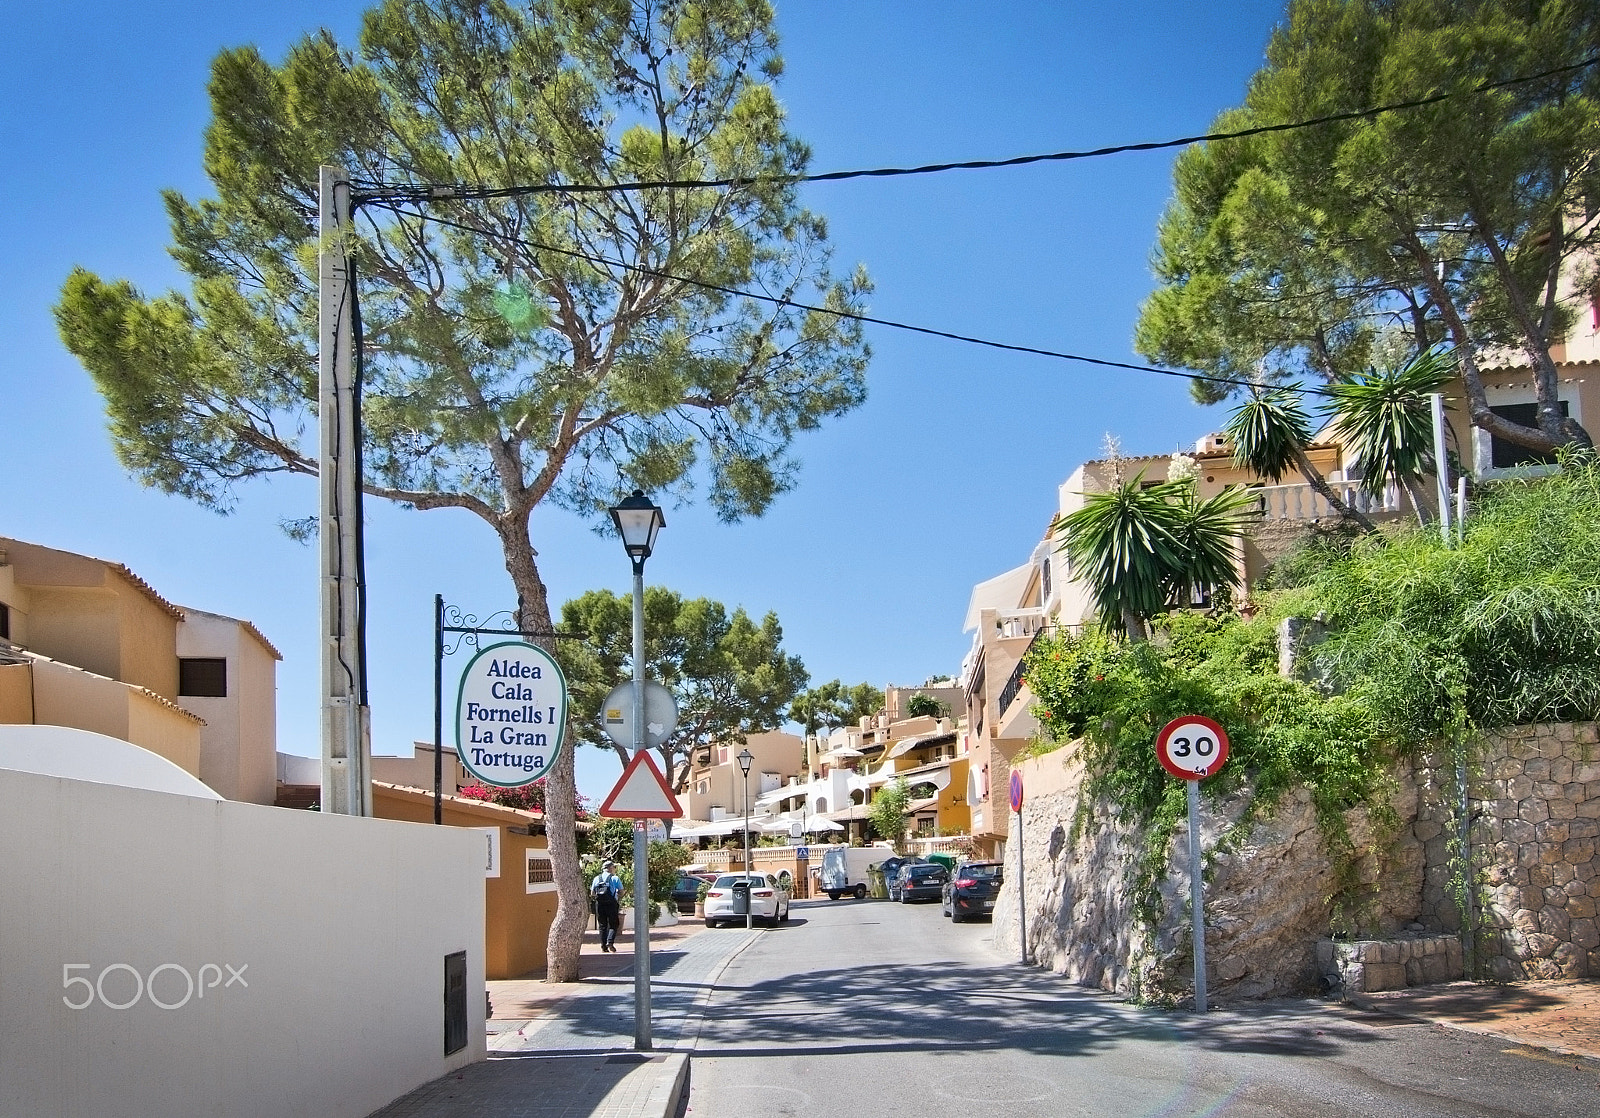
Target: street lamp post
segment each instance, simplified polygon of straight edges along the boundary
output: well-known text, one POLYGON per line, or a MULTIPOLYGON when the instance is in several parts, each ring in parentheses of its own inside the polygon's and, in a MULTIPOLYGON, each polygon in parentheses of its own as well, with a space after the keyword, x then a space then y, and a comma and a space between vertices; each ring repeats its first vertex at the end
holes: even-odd
MULTIPOLYGON (((645 729, 645 655, 644 651, 643 574, 645 561, 652 553, 658 531, 665 525, 664 514, 639 489, 610 511, 633 568, 633 748, 636 755, 648 747, 645 729)), ((644 820, 635 821, 633 840, 634 897, 635 1050, 651 1050, 648 866, 648 834, 644 820)))
POLYGON ((753 857, 750 845, 750 833, 749 829, 750 807, 748 784, 749 772, 754 759, 747 747, 736 756, 743 774, 744 792, 744 866, 746 881, 747 930, 753 929, 753 903, 752 899, 753 885, 753 857))

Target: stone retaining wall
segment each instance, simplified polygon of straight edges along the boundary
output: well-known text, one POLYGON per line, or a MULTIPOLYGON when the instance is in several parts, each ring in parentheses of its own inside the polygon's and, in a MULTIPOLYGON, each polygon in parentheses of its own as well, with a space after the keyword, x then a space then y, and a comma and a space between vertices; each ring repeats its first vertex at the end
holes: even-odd
MULTIPOLYGON (((1135 877, 1145 832, 1117 821, 1111 804, 1094 804, 1072 840, 1083 771, 1070 747, 1021 763, 1025 785, 1052 789, 1025 800, 1023 858, 1030 948, 1034 961, 1085 985, 1156 999, 1181 997, 1192 988, 1187 837, 1182 827, 1168 845, 1154 929, 1138 919, 1135 877)), ((1287 796, 1276 812, 1218 850, 1218 840, 1242 816, 1248 801, 1240 795, 1202 808, 1202 847, 1208 852, 1206 904, 1208 989, 1221 999, 1316 993, 1322 986, 1315 945, 1334 922, 1335 867, 1324 848, 1307 792, 1287 796)), ((1354 867, 1365 902, 1362 913, 1350 913, 1351 930, 1363 935, 1393 935, 1415 922, 1420 912, 1423 848, 1404 831, 1380 840, 1363 809, 1345 816, 1353 841, 1366 852, 1354 867)), ((994 942, 1007 950, 1018 949, 1017 848, 1007 848, 1005 883, 994 914, 994 942)), ((1416 814, 1414 786, 1398 780, 1394 807, 1403 820, 1416 814)))
MULTIPOLYGON (((1207 863, 1206 907, 1208 984, 1220 999, 1316 992, 1323 984, 1316 943, 1336 928, 1362 940, 1464 933, 1468 978, 1600 977, 1600 754, 1595 723, 1522 726, 1486 738, 1473 769, 1471 858, 1480 901, 1465 930, 1450 887, 1457 794, 1454 772, 1442 756, 1427 757, 1394 773, 1398 832, 1380 833, 1360 808, 1345 815, 1358 852, 1352 879, 1337 882, 1306 792, 1289 794, 1271 816, 1216 846, 1247 806, 1242 797, 1204 805, 1202 827, 1207 863)), ((1017 869, 1026 868, 1029 944, 1036 962, 1089 986, 1155 998, 1180 998, 1191 989, 1186 835, 1182 828, 1168 845, 1153 928, 1139 918, 1134 880, 1144 832, 1116 819, 1112 804, 1090 804, 1073 840, 1083 774, 1072 746, 1018 764, 1028 788, 1022 849, 1008 843, 1006 880, 994 917, 994 940, 1005 951, 1018 948, 1017 869)), ((1421 962, 1405 981, 1431 980, 1421 962)), ((1378 958, 1379 967, 1411 962, 1378 958)))
MULTIPOLYGON (((1600 977, 1600 858, 1600 753, 1595 722, 1515 727, 1486 737, 1473 759, 1471 784, 1474 820, 1470 831, 1472 864, 1478 881, 1478 907, 1468 930, 1479 976, 1498 980, 1600 977)), ((1429 789, 1412 831, 1425 844, 1428 868, 1423 890, 1423 919, 1432 925, 1457 931, 1462 924, 1450 886, 1449 838, 1454 832, 1455 774, 1445 758, 1433 755, 1418 765, 1418 781, 1429 789)))

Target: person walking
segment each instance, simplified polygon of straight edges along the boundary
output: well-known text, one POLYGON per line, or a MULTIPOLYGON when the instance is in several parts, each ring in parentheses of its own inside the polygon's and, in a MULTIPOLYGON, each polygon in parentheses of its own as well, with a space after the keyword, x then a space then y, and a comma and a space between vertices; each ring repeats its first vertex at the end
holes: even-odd
POLYGON ((615 872, 615 862, 608 860, 603 863, 601 872, 593 878, 590 888, 600 934, 602 952, 616 952, 615 942, 620 922, 620 897, 623 885, 615 872))

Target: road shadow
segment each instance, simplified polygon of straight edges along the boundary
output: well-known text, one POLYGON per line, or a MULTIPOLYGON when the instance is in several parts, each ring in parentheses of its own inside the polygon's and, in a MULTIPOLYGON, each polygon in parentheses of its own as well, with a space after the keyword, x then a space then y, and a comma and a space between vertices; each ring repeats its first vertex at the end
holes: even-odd
POLYGON ((1381 1033, 1307 1002, 1287 1002, 1199 1016, 1132 1005, 1074 986, 1045 972, 1017 967, 932 963, 911 965, 842 967, 787 976, 742 987, 719 986, 697 1049, 709 1055, 736 1056, 1007 1050, 1062 1056, 1087 1056, 1127 1041, 1176 1041, 1218 1051, 1320 1057, 1349 1044, 1365 1044, 1384 1039, 1381 1033))
POLYGON ((1475 1024, 1503 1022, 1509 1017, 1559 1009, 1567 1004, 1564 998, 1549 995, 1535 988, 1512 985, 1455 984, 1443 987, 1419 987, 1406 990, 1367 995, 1363 998, 1374 1010, 1422 1014, 1475 1024))

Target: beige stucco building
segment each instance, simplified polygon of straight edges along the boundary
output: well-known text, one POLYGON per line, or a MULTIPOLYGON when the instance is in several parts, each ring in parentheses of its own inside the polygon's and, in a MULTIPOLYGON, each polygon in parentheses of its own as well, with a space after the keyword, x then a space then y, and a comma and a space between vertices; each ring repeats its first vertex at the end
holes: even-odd
POLYGON ((171 760, 228 799, 271 804, 275 794, 276 649, 249 622, 175 605, 122 564, 0 537, 0 722, 71 726, 127 740, 171 760))
MULTIPOLYGON (((1076 577, 1052 530, 1053 516, 1025 563, 974 586, 963 626, 972 638, 959 680, 966 699, 967 729, 963 736, 963 753, 968 757, 967 792, 975 851, 981 856, 1000 857, 1011 825, 1008 797, 1012 761, 1041 728, 1031 712, 1033 697, 1022 680, 1022 659, 1044 631, 1078 630, 1096 615, 1087 584, 1076 577)), ((1313 522, 1331 520, 1333 508, 1298 474, 1272 482, 1234 464, 1231 447, 1223 436, 1211 433, 1180 453, 1098 459, 1081 464, 1057 489, 1056 517, 1081 509, 1086 497, 1137 477, 1148 484, 1167 480, 1177 458, 1185 459, 1201 497, 1210 497, 1231 485, 1244 485, 1257 493, 1261 516, 1254 529, 1238 541, 1235 560, 1246 588, 1313 522)), ((1322 438, 1307 448, 1307 456, 1321 477, 1340 498, 1378 520, 1402 517, 1401 495, 1394 491, 1375 499, 1361 491, 1337 442, 1322 438)))
POLYGON ((683 801, 688 820, 715 821, 744 815, 746 780, 736 758, 746 748, 753 756, 749 774, 748 789, 753 812, 758 798, 798 778, 803 769, 803 741, 798 735, 781 731, 749 734, 745 743, 715 743, 699 750, 693 758, 683 801))

